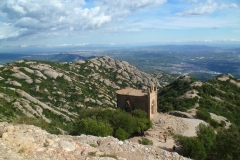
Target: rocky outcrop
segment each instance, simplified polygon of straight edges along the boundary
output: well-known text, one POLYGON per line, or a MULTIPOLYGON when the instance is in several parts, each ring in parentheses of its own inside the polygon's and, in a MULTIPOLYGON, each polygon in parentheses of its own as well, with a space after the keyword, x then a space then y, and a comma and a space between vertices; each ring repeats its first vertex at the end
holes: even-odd
POLYGON ((72 119, 66 115, 56 110, 52 107, 51 107, 44 103, 33 97, 27 93, 23 91, 18 89, 19 90, 16 90, 17 93, 21 95, 21 96, 25 98, 31 102, 36 104, 39 105, 45 109, 47 109, 58 115, 60 115, 64 117, 67 121, 72 121, 72 119))
POLYGON ((25 80, 27 83, 32 83, 33 81, 31 78, 22 72, 19 71, 19 72, 12 74, 12 76, 16 77, 16 78, 25 80))
POLYGON ((105 56, 104 57, 92 59, 91 58, 90 62, 95 65, 91 65, 92 67, 95 66, 107 68, 111 69, 115 69, 115 72, 119 73, 118 78, 123 79, 121 80, 126 80, 126 79, 131 81, 134 83, 145 84, 146 86, 150 86, 151 83, 153 83, 157 86, 161 86, 160 85, 157 79, 152 77, 152 76, 144 72, 140 71, 135 67, 129 64, 128 62, 124 61, 119 61, 109 57, 105 56))
POLYGON ((4 83, 8 84, 20 87, 22 86, 19 82, 9 79, 4 83))
POLYGON ((61 73, 59 73, 53 70, 47 69, 49 70, 44 70, 44 74, 49 77, 52 78, 56 79, 57 77, 61 77, 64 75, 61 73))
POLYGON ((221 124, 223 121, 226 125, 225 128, 229 128, 231 124, 230 121, 226 120, 228 119, 222 116, 217 115, 213 113, 210 113, 211 118, 215 120, 219 123, 221 124))
POLYGON ((1 138, 4 132, 5 134, 6 130, 5 126, 0 126, 0 136, 1 138))
POLYGON ((191 85, 190 83, 191 87, 197 86, 196 87, 198 86, 201 87, 203 83, 199 81, 195 81, 197 82, 193 82, 191 85))
POLYGON ((62 77, 66 80, 70 82, 72 81, 70 77, 66 75, 65 74, 53 69, 52 68, 50 65, 43 64, 39 64, 37 65, 31 65, 32 68, 38 69, 42 71, 43 71, 44 74, 43 75, 40 71, 34 70, 34 74, 35 74, 40 77, 43 77, 45 80, 46 78, 44 75, 48 76, 47 77, 56 79, 58 77, 62 77))
POLYGON ((87 135, 74 136, 62 135, 53 135, 46 132, 37 127, 33 126, 25 125, 18 125, 14 126, 4 122, 0 122, 0 132, 2 127, 7 129, 3 131, 4 137, 0 138, 0 159, 10 160, 15 159, 19 160, 23 159, 32 160, 40 160, 44 159, 59 160, 64 160, 68 159, 75 160, 118 160, 134 160, 138 159, 145 160, 163 160, 161 159, 170 160, 175 159, 188 160, 182 156, 175 152, 170 152, 163 150, 158 147, 152 146, 145 146, 128 140, 124 141, 119 141, 118 139, 111 137, 99 137, 87 135))
POLYGON ((227 75, 223 75, 217 78, 219 81, 226 81, 230 79, 230 78, 234 78, 233 77, 231 74, 225 74, 227 75))
POLYGON ((194 89, 189 91, 188 91, 183 95, 179 97, 182 98, 192 98, 196 97, 200 98, 199 94, 198 96, 198 91, 194 89))
MULTIPOLYGON (((46 79, 48 78, 44 76, 41 72, 37 70, 33 70, 26 67, 24 67, 24 68, 27 72, 35 75, 41 78, 46 79)), ((34 64, 34 63, 33 62, 33 64, 34 64)))

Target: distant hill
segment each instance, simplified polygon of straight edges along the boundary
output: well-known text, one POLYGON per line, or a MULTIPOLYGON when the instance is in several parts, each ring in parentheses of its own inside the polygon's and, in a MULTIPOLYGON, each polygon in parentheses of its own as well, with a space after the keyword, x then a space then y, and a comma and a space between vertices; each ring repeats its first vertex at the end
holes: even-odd
POLYGON ((155 49, 159 49, 171 51, 200 51, 213 50, 217 48, 213 47, 212 47, 204 45, 157 45, 153 46, 143 47, 141 48, 155 49))
POLYGON ((95 56, 82 56, 77 54, 65 53, 61 53, 53 54, 55 53, 41 54, 22 54, 4 53, 0 53, 0 64, 4 64, 13 62, 15 61, 24 59, 29 60, 41 60, 45 61, 60 62, 75 62, 81 60, 85 60, 93 58, 95 58, 95 56))

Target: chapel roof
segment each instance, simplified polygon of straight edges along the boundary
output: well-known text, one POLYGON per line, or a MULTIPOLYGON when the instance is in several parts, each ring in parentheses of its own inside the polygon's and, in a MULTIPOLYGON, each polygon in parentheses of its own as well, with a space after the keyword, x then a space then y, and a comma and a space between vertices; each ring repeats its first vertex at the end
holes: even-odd
POLYGON ((117 90, 116 93, 120 95, 124 95, 139 96, 146 96, 147 95, 147 91, 145 90, 139 90, 131 88, 124 88, 126 89, 117 90))

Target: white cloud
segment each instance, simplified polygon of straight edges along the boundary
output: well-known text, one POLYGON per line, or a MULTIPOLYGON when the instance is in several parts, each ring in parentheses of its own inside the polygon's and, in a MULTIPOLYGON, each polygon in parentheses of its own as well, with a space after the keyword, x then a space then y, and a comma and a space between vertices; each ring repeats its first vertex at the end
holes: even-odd
POLYGON ((72 44, 61 44, 57 46, 65 47, 68 46, 72 46, 72 44))
POLYGON ((22 45, 35 45, 44 42, 44 45, 57 46, 69 46, 78 44, 81 45, 87 43, 103 43, 110 44, 117 43, 117 44, 128 41, 152 41, 160 39, 170 39, 175 36, 179 37, 196 36, 193 34, 185 35, 187 29, 192 33, 198 29, 204 33, 199 36, 203 39, 210 39, 208 33, 204 36, 205 30, 222 28, 213 32, 213 34, 219 34, 218 39, 222 37, 227 38, 235 38, 239 35, 237 31, 231 35, 220 35, 223 29, 232 28, 239 29, 239 19, 237 16, 240 10, 231 10, 239 7, 239 3, 234 3, 223 0, 220 2, 216 0, 180 0, 167 2, 167 0, 76 0, 0 0, 0 45, 7 45, 11 44, 22 45), (208 15, 221 10, 228 10, 228 12, 221 13, 214 15, 208 15), (176 32, 173 37, 171 32, 165 32, 164 30, 176 32), (192 15, 205 15, 207 16, 190 16, 192 15), (162 7, 158 7, 165 3, 162 7))
POLYGON ((225 9, 238 8, 238 5, 234 3, 233 3, 229 5, 223 4, 220 6, 219 5, 219 9, 225 9))
POLYGON ((81 8, 85 4, 85 0, 50 0, 52 1, 44 0, 41 1, 37 0, 6 0, 0 3, 0 9, 2 13, 4 22, 8 23, 8 27, 12 30, 15 30, 16 34, 9 36, 1 36, 1 38, 15 37, 19 37, 27 35, 46 33, 50 33, 54 31, 53 33, 63 31, 86 30, 100 28, 105 24, 111 21, 111 16, 106 14, 102 11, 100 7, 86 8, 81 8), (71 27, 69 30, 69 25, 71 27))
POLYGON ((24 17, 22 18, 15 23, 15 26, 21 28, 26 28, 30 29, 33 28, 37 28, 41 27, 41 22, 40 24, 39 20, 28 17, 24 17))
POLYGON ((84 8, 85 3, 86 4, 85 0, 40 0, 1 0, 0 5, 1 15, 3 15, 3 19, 2 22, 8 23, 8 25, 15 34, 1 36, 1 39, 4 39, 12 37, 20 37, 28 35, 40 35, 44 33, 47 35, 53 35, 62 34, 59 32, 64 32, 64 34, 69 34, 75 32, 87 30, 96 30, 114 22, 118 22, 122 21, 122 17, 128 15, 146 7, 153 7, 158 6, 166 2, 168 0, 113 0, 93 0, 94 5, 90 8, 84 8))
POLYGON ((181 16, 197 15, 210 14, 218 10, 230 9, 234 8, 238 8, 238 5, 234 3, 230 4, 223 4, 219 5, 218 3, 214 2, 214 0, 207 0, 206 3, 200 3, 192 8, 192 9, 181 12, 176 13, 176 15, 181 16))
POLYGON ((213 26, 215 27, 212 27, 212 29, 219 29, 221 27, 217 26, 213 26))
POLYGON ((28 47, 28 45, 24 45, 26 44, 20 46, 23 48, 28 47))
POLYGON ((15 37, 19 35, 21 31, 24 31, 20 29, 18 30, 16 30, 15 27, 12 27, 11 24, 7 23, 4 23, 0 22, 0 40, 3 39, 11 38, 15 37))
POLYGON ((123 9, 133 11, 147 7, 151 6, 154 7, 155 7, 167 2, 167 0, 95 0, 96 4, 98 4, 102 6, 106 5, 111 6, 108 8, 114 10, 119 9, 123 9))
POLYGON ((240 40, 238 39, 233 39, 235 38, 231 39, 225 39, 221 41, 223 42, 240 42, 240 40))

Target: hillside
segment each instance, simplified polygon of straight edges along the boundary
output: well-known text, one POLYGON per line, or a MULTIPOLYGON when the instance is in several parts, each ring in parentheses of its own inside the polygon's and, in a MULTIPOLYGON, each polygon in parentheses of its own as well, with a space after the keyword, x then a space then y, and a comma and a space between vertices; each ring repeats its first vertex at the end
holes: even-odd
POLYGON ((10 122, 14 120, 19 123, 27 120, 21 117, 35 117, 39 119, 36 124, 46 125, 51 128, 50 132, 55 133, 59 133, 63 130, 68 130, 69 124, 78 117, 78 111, 84 108, 98 107, 107 108, 116 108, 116 90, 127 87, 142 88, 146 88, 152 83, 153 83, 160 87, 160 84, 157 79, 150 75, 140 71, 135 67, 124 61, 118 61, 106 56, 105 57, 90 59, 90 60, 65 63, 23 60, 7 64, 0 68, 0 120, 10 122))
POLYGON ((180 78, 167 86, 159 90, 158 103, 158 111, 162 111, 165 112, 175 110, 186 112, 195 117, 196 117, 196 111, 200 111, 201 113, 205 113, 209 112, 212 119, 217 120, 219 124, 223 123, 228 123, 229 121, 234 124, 239 125, 240 121, 238 117, 240 110, 240 80, 238 80, 228 73, 227 75, 220 75, 209 80, 205 82, 198 81, 187 76, 180 77, 180 78), (216 115, 224 117, 217 117, 216 115), (227 119, 223 118, 226 117, 227 119))

